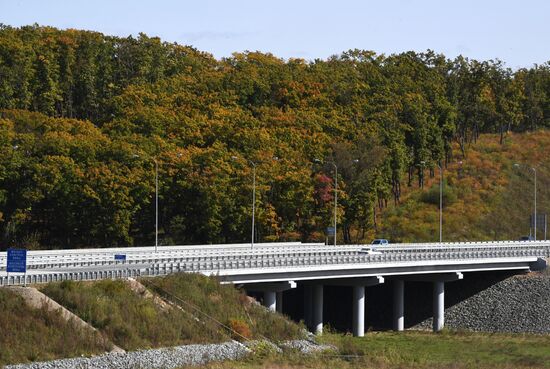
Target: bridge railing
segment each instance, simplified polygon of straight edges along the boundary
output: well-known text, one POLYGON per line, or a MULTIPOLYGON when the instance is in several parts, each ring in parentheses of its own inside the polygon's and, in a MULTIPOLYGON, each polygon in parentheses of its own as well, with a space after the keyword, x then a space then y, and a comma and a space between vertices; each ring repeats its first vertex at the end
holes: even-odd
MULTIPOLYGON (((318 250, 339 250, 358 249, 369 247, 382 252, 397 251, 411 252, 418 251, 439 251, 445 249, 456 248, 460 251, 470 248, 491 247, 532 247, 545 246, 550 247, 550 242, 542 241, 499 241, 495 242, 469 242, 447 243, 423 243, 395 244, 386 246, 364 245, 344 245, 334 246, 315 243, 301 243, 297 242, 283 243, 270 243, 256 244, 252 249, 249 244, 207 245, 172 246, 160 246, 157 253, 153 247, 138 247, 94 249, 54 250, 29 251, 28 256, 29 264, 40 261, 55 262, 91 261, 95 260, 99 261, 111 259, 116 254, 132 255, 138 257, 154 253, 156 255, 220 255, 243 254, 249 255, 271 253, 293 253, 303 250, 311 251, 318 250)), ((0 267, 6 264, 6 252, 0 252, 0 267)))
POLYGON ((268 268, 309 268, 345 265, 355 268, 384 263, 398 266, 403 263, 445 262, 478 259, 530 259, 548 256, 549 249, 547 245, 540 243, 515 243, 498 247, 493 244, 481 246, 477 245, 466 245, 459 247, 447 245, 443 247, 408 247, 396 246, 368 248, 375 251, 370 253, 361 251, 362 247, 355 245, 333 247, 325 246, 312 247, 308 246, 292 248, 291 252, 284 248, 280 248, 278 253, 273 252, 269 253, 256 252, 252 253, 228 252, 224 254, 163 252, 159 253, 149 252, 129 254, 125 261, 114 261, 112 257, 108 260, 71 261, 66 263, 58 261, 51 264, 37 264, 30 267, 26 278, 20 275, 0 276, 0 285, 13 284, 22 284, 27 277, 27 283, 40 283, 67 279, 76 280, 84 280, 110 278, 116 278, 120 276, 147 275, 160 275, 175 271, 188 272, 201 272, 207 274, 215 274, 225 271, 236 271, 250 269, 264 270, 268 268))
MULTIPOLYGON (((225 259, 244 258, 256 259, 266 257, 279 258, 323 254, 339 256, 345 256, 351 253, 360 253, 367 245, 353 245, 333 246, 314 244, 301 244, 283 245, 279 244, 274 246, 269 245, 250 249, 251 245, 225 248, 189 248, 167 249, 157 252, 142 248, 125 249, 126 261, 122 262, 115 260, 114 256, 120 249, 113 251, 101 250, 96 252, 80 254, 75 250, 71 250, 66 254, 58 250, 52 255, 42 252, 30 252, 28 258, 28 269, 49 269, 70 268, 92 266, 118 265, 122 263, 160 263, 178 260, 183 261, 195 258, 216 258, 220 257, 225 259)), ((516 255, 526 255, 535 251, 540 256, 549 256, 550 248, 548 243, 540 242, 535 243, 531 242, 525 243, 509 242, 498 245, 494 243, 458 243, 430 246, 423 244, 398 245, 373 247, 367 246, 366 248, 385 255, 384 259, 390 261, 412 261, 432 259, 440 259, 444 260, 470 258, 470 254, 485 257, 512 257, 516 255)), ((0 262, 0 271, 5 269, 5 257, 0 262)))

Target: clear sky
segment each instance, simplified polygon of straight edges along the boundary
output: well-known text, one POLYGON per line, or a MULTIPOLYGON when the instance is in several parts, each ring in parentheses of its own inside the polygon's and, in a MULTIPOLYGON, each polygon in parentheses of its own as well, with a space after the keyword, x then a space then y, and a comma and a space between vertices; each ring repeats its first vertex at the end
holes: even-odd
POLYGON ((122 36, 136 35, 140 32, 159 37, 166 41, 194 46, 217 57, 230 56, 232 52, 245 50, 270 52, 282 58, 297 57, 308 59, 323 58, 354 48, 370 50, 388 54, 411 50, 420 51, 431 49, 451 57, 461 54, 468 57, 482 60, 500 58, 511 68, 528 67, 535 63, 540 64, 550 60, 550 1, 546 0, 408 0, 293 0, 198 0, 192 1, 176 0, 0 0, 0 23, 15 26, 37 23, 56 27, 95 30, 106 34, 122 36))

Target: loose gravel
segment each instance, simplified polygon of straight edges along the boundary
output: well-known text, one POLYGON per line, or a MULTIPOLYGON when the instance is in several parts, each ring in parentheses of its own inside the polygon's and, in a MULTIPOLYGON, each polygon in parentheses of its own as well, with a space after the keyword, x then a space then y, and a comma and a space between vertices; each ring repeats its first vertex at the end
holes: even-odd
POLYGON ((167 369, 201 365, 214 361, 221 361, 241 359, 257 350, 267 350, 278 352, 286 350, 295 350, 305 354, 312 354, 323 351, 336 349, 328 345, 321 345, 309 340, 293 340, 282 342, 278 346, 268 341, 250 341, 245 345, 235 341, 219 344, 189 345, 157 349, 145 350, 123 353, 110 353, 94 357, 86 358, 82 357, 26 364, 21 364, 6 366, 6 369, 139 369, 167 369))
POLYGON ((29 364, 22 364, 6 366, 6 369, 127 369, 163 369, 180 368, 184 366, 190 366, 201 365, 213 361, 236 360, 242 358, 252 351, 236 341, 219 344, 197 345, 190 345, 167 348, 144 350, 125 353, 111 354, 111 353, 89 358, 78 358, 64 359, 46 362, 37 362, 29 364))
MULTIPOLYGON (((514 276, 499 282, 469 298, 445 309, 445 326, 452 329, 461 329, 473 331, 515 333, 531 333, 546 334, 550 333, 550 273, 531 273, 527 275, 514 276)), ((432 319, 430 318, 413 327, 413 329, 431 329, 432 319)))
POLYGON ((307 340, 294 340, 282 342, 279 346, 284 350, 294 350, 298 351, 303 354, 312 354, 324 351, 332 350, 336 350, 336 347, 328 345, 323 345, 307 340))

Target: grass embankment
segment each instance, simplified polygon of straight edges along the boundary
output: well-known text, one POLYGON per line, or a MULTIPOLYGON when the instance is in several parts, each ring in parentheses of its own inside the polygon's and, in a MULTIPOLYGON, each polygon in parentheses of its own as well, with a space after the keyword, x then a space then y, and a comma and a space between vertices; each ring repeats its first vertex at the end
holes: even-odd
POLYGON ((215 369, 303 369, 308 368, 325 369, 404 368, 478 369, 483 368, 491 369, 502 368, 550 368, 550 336, 493 334, 446 332, 439 334, 424 332, 410 332, 400 333, 383 332, 368 334, 363 338, 330 334, 323 336, 322 341, 335 345, 338 349, 338 353, 326 353, 318 356, 288 355, 276 355, 264 357, 251 357, 244 361, 209 364, 202 368, 215 369))
POLYGON ((34 361, 50 360, 60 358, 101 353, 109 349, 109 345, 101 336, 79 328, 71 322, 67 322, 56 312, 50 312, 45 309, 33 309, 27 306, 23 299, 6 288, 0 288, 0 367, 6 364, 34 361))
MULTIPOLYGON (((222 285, 214 278, 208 278, 198 274, 175 274, 162 278, 156 278, 143 281, 150 289, 179 303, 182 303, 173 297, 178 298, 197 308, 203 313, 197 315, 211 324, 211 319, 205 318, 205 314, 226 325, 248 338, 257 339, 264 337, 274 341, 279 341, 303 337, 304 328, 279 314, 272 313, 263 307, 256 304, 242 292, 229 285, 222 285)), ((189 305, 181 304, 184 308, 192 310, 189 305)), ((238 339, 243 337, 233 336, 238 339)))
POLYGON ((177 296, 172 300, 181 307, 161 305, 133 291, 125 281, 73 282, 65 282, 50 284, 43 288, 44 293, 86 321, 106 335, 112 342, 126 350, 171 346, 194 343, 206 343, 227 341, 231 337, 238 339, 243 338, 222 327, 219 323, 232 328, 247 338, 257 338, 264 336, 274 340, 281 340, 300 336, 302 328, 279 315, 270 313, 263 308, 255 305, 243 294, 230 285, 220 285, 216 279, 194 274, 179 274, 161 278, 142 281, 153 290, 162 294, 168 291, 171 296, 177 296))
POLYGON ((190 316, 175 308, 164 308, 158 305, 153 300, 143 298, 132 290, 124 281, 118 280, 114 281, 105 280, 97 282, 72 282, 68 281, 50 284, 44 287, 42 291, 47 295, 74 313, 104 334, 114 343, 126 350, 134 350, 144 348, 152 348, 200 342, 220 342, 225 338, 216 331, 206 330, 190 316))
MULTIPOLYGON (((455 157, 444 170, 445 186, 443 202, 443 237, 445 241, 498 240, 517 239, 523 235, 529 234, 529 217, 533 207, 533 172, 528 168, 534 165, 537 169, 538 199, 538 213, 550 212, 550 165, 547 159, 550 155, 550 131, 538 131, 533 133, 510 134, 501 146, 498 135, 482 134, 477 142, 468 148, 466 157, 462 157, 459 150, 455 147, 455 157), (519 168, 513 165, 516 163, 522 164, 519 168)), ((429 170, 425 170, 425 187, 420 189, 415 176, 412 187, 403 186, 402 202, 396 206, 392 204, 382 212, 379 231, 377 236, 400 242, 432 242, 438 240, 439 215, 439 172, 436 166, 434 178, 429 178, 429 170)), ((544 239, 543 230, 539 228, 538 239, 544 239)))

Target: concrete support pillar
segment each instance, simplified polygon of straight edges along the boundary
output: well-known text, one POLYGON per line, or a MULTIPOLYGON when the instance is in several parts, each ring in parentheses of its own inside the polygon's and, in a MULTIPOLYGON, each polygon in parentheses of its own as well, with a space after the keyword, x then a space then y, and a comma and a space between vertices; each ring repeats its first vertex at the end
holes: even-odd
POLYGON ((304 322, 306 326, 307 329, 311 331, 312 329, 312 320, 313 322, 312 315, 312 286, 308 285, 304 285, 304 322))
POLYGON ((276 311, 276 292, 270 291, 265 291, 264 294, 264 306, 268 308, 268 309, 272 311, 276 311))
POLYGON ((444 326, 444 281, 435 281, 433 288, 433 331, 438 332, 442 330, 444 326))
POLYGON ((283 291, 280 291, 276 293, 276 310, 277 312, 282 314, 283 312, 283 291))
POLYGON ((394 321, 393 323, 395 331, 404 331, 404 280, 395 280, 393 283, 393 311, 394 321))
POLYGON ((312 329, 314 333, 319 335, 322 334, 323 328, 323 285, 314 285, 312 293, 313 301, 313 316, 312 329))
POLYGON ((365 286, 354 286, 353 289, 353 335, 357 337, 363 337, 364 333, 365 321, 364 323, 365 315, 365 286))

